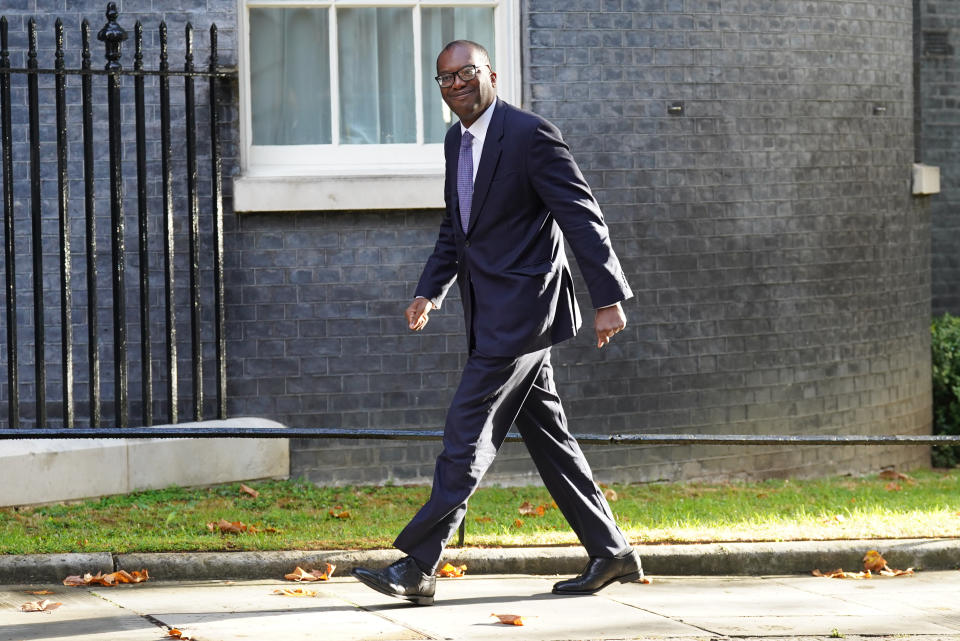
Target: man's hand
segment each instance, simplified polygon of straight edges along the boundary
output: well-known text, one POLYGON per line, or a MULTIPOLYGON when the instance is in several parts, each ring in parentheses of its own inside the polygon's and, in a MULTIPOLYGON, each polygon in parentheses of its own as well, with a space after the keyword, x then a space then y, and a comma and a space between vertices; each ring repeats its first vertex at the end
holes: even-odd
POLYGON ((429 319, 428 314, 434 307, 430 300, 423 298, 415 298, 408 308, 406 309, 405 316, 411 330, 416 331, 422 330, 427 324, 429 319))
POLYGON ((597 309, 595 319, 595 328, 598 341, 597 347, 600 348, 607 344, 614 335, 625 328, 626 324, 626 318, 619 303, 613 305, 597 309))

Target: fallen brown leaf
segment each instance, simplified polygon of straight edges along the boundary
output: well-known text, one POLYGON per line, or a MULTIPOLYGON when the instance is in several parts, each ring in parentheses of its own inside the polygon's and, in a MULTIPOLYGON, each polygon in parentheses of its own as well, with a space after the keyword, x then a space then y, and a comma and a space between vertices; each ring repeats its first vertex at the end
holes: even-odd
POLYGON ((50 595, 55 593, 50 590, 43 589, 43 590, 32 590, 23 591, 27 594, 36 595, 40 596, 41 595, 50 595))
POLYGON ((817 568, 812 573, 814 576, 826 578, 857 579, 868 579, 872 577, 871 573, 869 571, 861 572, 845 572, 844 570, 840 569, 825 573, 820 572, 817 568))
POLYGON ((913 575, 913 567, 906 570, 901 570, 890 568, 884 558, 875 550, 869 550, 865 555, 863 559, 865 571, 877 573, 883 576, 893 577, 898 576, 913 575))
POLYGON ((885 485, 885 491, 901 491, 902 487, 899 483, 891 482, 885 485))
POLYGON ((618 500, 618 496, 616 492, 612 489, 605 489, 604 494, 605 498, 610 502, 614 502, 618 500))
POLYGON ((914 573, 913 568, 909 568, 905 570, 892 569, 888 567, 886 567, 879 572, 883 576, 893 577, 913 575, 914 573))
POLYGON ((87 573, 82 576, 76 575, 67 576, 63 581, 64 585, 73 587, 97 584, 109 587, 117 585, 121 583, 139 583, 149 580, 148 570, 144 569, 130 573, 123 570, 107 574, 103 574, 99 572, 95 575, 87 573))
POLYGON ((886 561, 877 550, 868 550, 862 560, 864 565, 864 570, 874 572, 878 572, 886 566, 886 561))
POLYGON ((326 563, 326 571, 316 570, 305 570, 300 567, 296 567, 293 573, 286 574, 284 578, 293 581, 326 581, 331 577, 336 567, 334 564, 326 563))
POLYGON ((498 618, 500 623, 509 625, 522 626, 524 625, 521 615, 505 614, 496 614, 494 613, 490 615, 498 618))
POLYGON ((339 512, 331 508, 328 513, 331 517, 339 519, 347 519, 351 517, 349 511, 344 510, 339 512))
POLYGON ((244 484, 241 484, 240 487, 241 492, 249 495, 254 498, 257 498, 259 495, 259 491, 255 490, 244 484))
POLYGON ((521 519, 517 518, 514 522, 514 526, 518 528, 523 526, 524 522, 521 519))
POLYGON ((63 605, 61 602, 51 602, 48 598, 34 602, 30 602, 22 604, 19 609, 23 612, 43 612, 48 613, 58 608, 63 605))
POLYGON ((222 518, 216 523, 211 522, 206 524, 207 529, 212 532, 218 531, 222 533, 234 534, 247 533, 256 533, 257 531, 255 527, 247 525, 240 521, 231 522, 222 518))
POLYGON ((436 571, 436 577, 457 578, 464 576, 467 569, 467 565, 454 566, 449 563, 445 563, 441 568, 436 571))
POLYGON ((524 501, 518 509, 519 513, 526 516, 544 516, 546 507, 544 505, 534 506, 528 501, 524 501))
POLYGON ((891 480, 912 480, 911 477, 906 474, 896 471, 895 469, 889 468, 881 471, 878 476, 880 479, 891 480))
POLYGON ((653 581, 652 577, 647 576, 643 576, 645 577, 640 578, 638 582, 642 584, 649 585, 653 583, 653 581))
POLYGON ((311 590, 297 587, 299 588, 286 588, 274 590, 274 594, 279 594, 283 596, 296 597, 313 597, 317 596, 317 591, 311 590))
POLYGON ((168 630, 168 638, 178 639, 182 641, 193 641, 193 637, 185 636, 183 632, 176 628, 172 628, 168 630))
MULTIPOLYGON (((482 517, 477 517, 473 520, 478 523, 486 523, 491 522, 493 521, 492 517, 486 516, 482 517)), ((960 515, 960 513, 957 514, 960 515)))

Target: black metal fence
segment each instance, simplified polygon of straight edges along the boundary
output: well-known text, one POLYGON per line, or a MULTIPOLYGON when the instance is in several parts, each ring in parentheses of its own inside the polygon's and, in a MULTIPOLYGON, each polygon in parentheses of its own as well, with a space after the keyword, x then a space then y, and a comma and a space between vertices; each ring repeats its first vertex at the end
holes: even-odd
POLYGON ((188 245, 191 364, 193 420, 203 420, 204 390, 201 311, 212 306, 217 418, 226 417, 226 381, 224 316, 222 167, 217 106, 224 78, 235 76, 236 72, 218 65, 216 25, 211 26, 209 58, 205 68, 194 66, 193 28, 188 22, 185 32, 185 58, 181 67, 174 70, 169 59, 166 23, 159 23, 159 65, 154 71, 144 68, 144 30, 139 20, 134 27, 132 69, 122 65, 121 47, 130 34, 118 23, 117 3, 108 3, 105 24, 95 37, 105 45, 105 66, 94 70, 90 25, 85 19, 80 26, 82 46, 80 68, 66 68, 63 23, 55 21, 54 68, 40 67, 37 22, 31 18, 27 25, 26 67, 11 67, 7 17, 0 18, 0 112, 4 238, 7 422, 10 428, 21 427, 21 386, 18 347, 25 334, 33 338, 35 425, 48 427, 47 368, 49 358, 46 331, 52 313, 45 304, 45 288, 50 289, 44 258, 44 221, 55 214, 45 210, 42 190, 44 162, 49 162, 48 123, 41 123, 42 95, 52 83, 55 100, 56 158, 60 363, 62 426, 69 429, 77 425, 74 372, 74 324, 84 324, 72 317, 73 299, 69 170, 82 164, 87 351, 88 416, 82 421, 94 428, 101 427, 101 350, 112 352, 114 425, 123 428, 130 424, 128 363, 138 355, 128 353, 128 322, 139 323, 140 424, 154 424, 152 329, 151 287, 157 288, 156 273, 151 284, 149 217, 162 215, 162 302, 166 376, 166 422, 177 423, 179 416, 175 225, 176 221, 174 166, 185 159, 185 176, 178 177, 185 188, 188 245), (112 304, 112 344, 102 345, 98 308, 103 282, 98 284, 97 205, 95 178, 98 149, 109 147, 110 272, 112 304), (135 148, 139 313, 128 319, 126 272, 127 207, 124 191, 124 152, 132 137, 135 148), (203 130, 210 147, 209 207, 211 238, 202 238, 198 162, 196 80, 209 82, 209 124, 203 130), (148 155, 147 124, 145 79, 155 75, 159 101, 160 159, 162 210, 149 211, 148 187, 158 177, 148 172, 148 155), (31 231, 32 277, 32 326, 25 321, 29 314, 19 314, 16 229, 29 222, 31 231), (28 177, 15 179, 15 134, 22 134, 22 122, 15 130, 12 115, 23 111, 24 104, 14 104, 10 91, 15 80, 25 85, 29 156, 28 177), (171 79, 181 80, 186 138, 175 154, 171 131, 171 79), (201 286, 201 246, 212 249, 212 287, 201 286), (70 163, 68 131, 82 129, 82 161, 70 163), (79 76, 80 122, 71 122, 67 91, 76 92, 79 76), (96 137, 94 114, 106 102, 106 140, 96 137), (133 132, 123 116, 131 93, 125 78, 132 79, 133 132), (16 190, 29 182, 29 212, 20 203, 16 190))

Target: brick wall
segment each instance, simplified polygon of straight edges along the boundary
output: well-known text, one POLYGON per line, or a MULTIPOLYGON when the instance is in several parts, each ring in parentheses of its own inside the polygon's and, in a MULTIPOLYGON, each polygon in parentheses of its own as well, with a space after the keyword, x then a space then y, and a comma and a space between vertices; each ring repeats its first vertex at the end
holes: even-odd
MULTIPOLYGON (((629 383, 611 404, 602 385, 589 386, 570 404, 582 424, 589 424, 613 408, 636 430, 768 433, 923 433, 929 430, 928 295, 929 215, 908 196, 911 160, 911 1, 733 2, 710 0, 590 0, 562 2, 530 1, 527 80, 531 106, 564 130, 611 222, 615 243, 640 294, 632 309, 636 342, 624 348, 630 357, 629 383), (667 106, 682 101, 684 116, 669 116, 667 106)), ((593 459, 620 480, 867 470, 885 461, 921 463, 921 453, 789 448, 778 450, 653 448, 620 459, 613 449, 596 453, 593 459)), ((597 382, 594 372, 569 370, 571 380, 597 382)))
MULTIPOLYGON (((929 299, 930 213, 909 195, 912 136, 910 0, 783 2, 696 0, 531 0, 524 3, 524 104, 552 120, 562 129, 608 218, 614 243, 638 297, 627 303, 628 329, 600 353, 592 346, 589 327, 553 353, 557 379, 574 432, 805 433, 921 434, 930 432, 929 299), (666 108, 682 101, 685 114, 672 117, 666 108)), ((410 335, 401 317, 436 235, 439 211, 228 215, 226 246, 230 415, 260 415, 303 426, 439 428, 464 359, 463 325, 455 295, 422 334, 410 335)), ((912 467, 928 461, 923 448, 587 447, 598 479, 624 481, 782 476, 869 471, 887 463, 912 467)), ((291 444, 293 474, 319 482, 421 481, 430 478, 437 443, 299 440, 291 444)), ((521 445, 506 445, 487 481, 524 484, 537 478, 521 445)), ((230 30, 234 3, 217 1, 218 23, 230 30)), ((236 105, 226 106, 226 120, 236 122, 236 105)), ((206 28, 209 18, 196 16, 195 25, 206 28)))
POLYGON ((931 254, 932 274, 932 307, 935 314, 947 312, 960 315, 960 260, 957 249, 960 245, 960 138, 960 111, 958 107, 960 88, 957 84, 955 70, 960 57, 957 50, 960 31, 960 5, 949 0, 934 0, 920 3, 921 18, 920 25, 920 80, 921 86, 922 162, 941 167, 941 194, 931 197, 931 216, 932 238, 931 254))

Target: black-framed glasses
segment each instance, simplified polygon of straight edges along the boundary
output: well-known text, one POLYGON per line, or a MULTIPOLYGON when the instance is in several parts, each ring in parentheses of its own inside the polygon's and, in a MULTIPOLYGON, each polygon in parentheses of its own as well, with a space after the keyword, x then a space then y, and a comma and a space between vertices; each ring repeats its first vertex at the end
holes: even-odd
POLYGON ((476 77, 482 67, 475 65, 466 65, 458 70, 456 73, 446 73, 436 76, 435 79, 441 88, 450 88, 455 82, 454 78, 457 76, 464 82, 468 82, 476 77))

